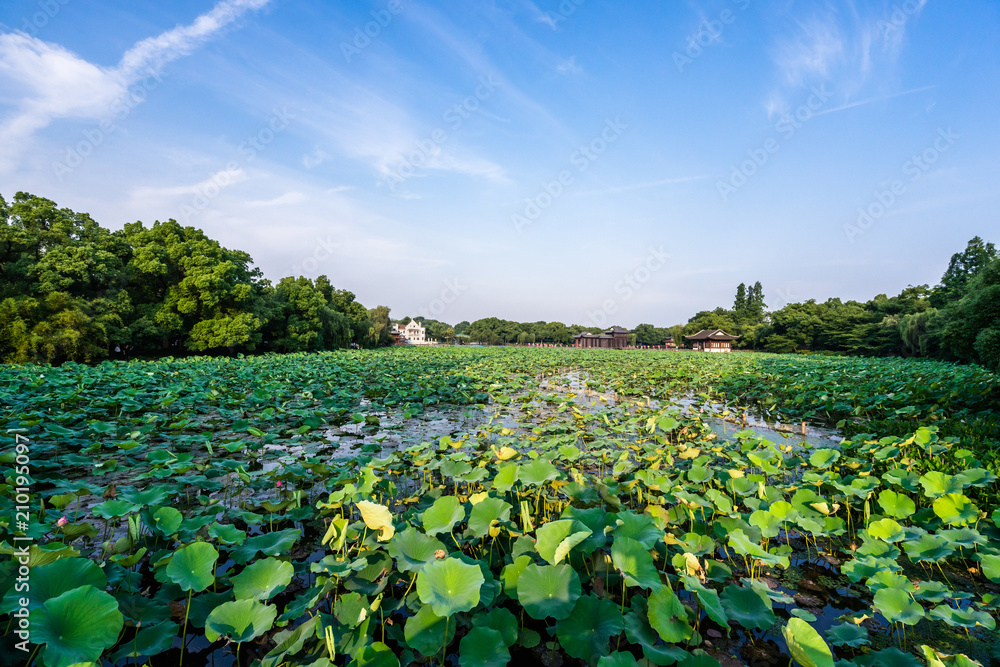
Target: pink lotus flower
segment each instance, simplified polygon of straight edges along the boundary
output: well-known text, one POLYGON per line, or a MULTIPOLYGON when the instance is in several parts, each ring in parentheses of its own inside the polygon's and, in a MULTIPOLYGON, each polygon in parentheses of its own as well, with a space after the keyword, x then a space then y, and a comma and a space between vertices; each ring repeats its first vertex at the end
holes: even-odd
POLYGON ((63 526, 69 523, 67 517, 63 516, 56 522, 56 526, 59 527, 63 526))
POLYGON ((279 489, 282 485, 282 483, 281 481, 277 481, 276 484, 276 485, 279 489))

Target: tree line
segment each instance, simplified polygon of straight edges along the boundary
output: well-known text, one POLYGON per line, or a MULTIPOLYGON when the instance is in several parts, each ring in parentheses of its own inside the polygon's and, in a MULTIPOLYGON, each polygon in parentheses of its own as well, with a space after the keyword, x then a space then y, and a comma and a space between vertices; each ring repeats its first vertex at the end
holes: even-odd
POLYGON ((85 214, 58 207, 52 201, 19 191, 9 203, 0 195, 0 362, 29 362, 98 361, 106 358, 271 351, 288 352, 340 348, 351 346, 370 347, 392 344, 388 307, 365 308, 349 290, 335 288, 327 278, 286 277, 274 284, 264 278, 246 252, 227 249, 198 229, 169 220, 148 226, 136 221, 113 233, 85 214))
MULTIPOLYGON (((327 278, 284 277, 275 284, 264 278, 247 253, 225 248, 200 230, 174 221, 127 224, 119 231, 106 230, 86 214, 59 207, 50 200, 19 192, 9 203, 0 195, 0 361, 10 363, 79 361, 201 353, 298 352, 355 346, 369 348, 393 344, 389 307, 365 308, 349 290, 335 288, 327 278)), ((768 311, 761 282, 738 285, 732 307, 698 312, 684 324, 665 327, 640 322, 629 334, 630 345, 662 346, 669 337, 683 347, 684 337, 705 329, 719 329, 741 337, 736 347, 774 352, 916 356, 977 363, 996 370, 1000 365, 1000 260, 994 245, 975 236, 962 252, 954 254, 938 286, 909 286, 896 296, 878 295, 864 303, 833 298, 821 303, 811 300, 768 311)), ((442 342, 467 341, 489 344, 569 344, 581 332, 601 333, 601 328, 555 321, 519 322, 493 317, 455 324, 418 317, 429 339, 442 342)))
MULTIPOLYGON (((953 255, 939 286, 910 285, 893 298, 881 293, 865 303, 832 298, 820 303, 815 300, 789 304, 769 312, 761 282, 738 285, 732 307, 697 312, 687 323, 664 327, 642 322, 630 330, 629 345, 662 346, 669 338, 682 348, 685 344, 684 337, 705 330, 719 329, 741 337, 735 347, 780 353, 814 353, 882 356, 917 356, 980 364, 992 369, 1000 369, 1000 262, 994 245, 975 236, 963 251, 953 255)), ((542 321, 524 323, 491 317, 454 325, 420 318, 432 338, 446 342, 454 336, 485 344, 571 344, 574 335, 586 331, 600 334, 601 328, 542 321)))
POLYGON ((995 246, 977 236, 970 240, 964 250, 953 255, 939 285, 908 286, 895 296, 880 294, 865 303, 832 298, 821 303, 814 300, 787 304, 775 311, 767 312, 759 282, 748 291, 743 284, 737 290, 733 309, 718 308, 696 314, 683 328, 686 335, 702 329, 722 329, 729 333, 742 336, 737 347, 782 353, 801 352, 879 356, 901 356, 924 357, 979 364, 994 370, 1000 368, 1000 262, 995 246))

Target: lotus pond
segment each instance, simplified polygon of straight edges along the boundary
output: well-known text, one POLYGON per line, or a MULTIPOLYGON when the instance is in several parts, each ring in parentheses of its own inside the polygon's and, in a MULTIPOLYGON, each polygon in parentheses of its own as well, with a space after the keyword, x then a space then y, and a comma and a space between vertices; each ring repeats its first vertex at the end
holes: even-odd
POLYGON ((536 349, 406 349, 255 357, 0 368, 0 448, 4 474, 0 504, 0 612, 6 632, 0 662, 60 667, 82 664, 227 665, 600 665, 930 665, 1000 664, 996 620, 1000 599, 1000 517, 996 451, 1000 424, 1000 378, 980 369, 933 362, 673 352, 536 349))

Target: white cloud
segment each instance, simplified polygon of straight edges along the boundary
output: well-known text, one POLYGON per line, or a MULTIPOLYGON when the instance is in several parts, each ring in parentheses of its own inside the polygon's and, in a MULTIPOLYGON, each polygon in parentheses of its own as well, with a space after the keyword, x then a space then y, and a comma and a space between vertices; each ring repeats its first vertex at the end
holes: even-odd
POLYGON ((844 57, 844 39, 838 26, 833 20, 816 18, 810 21, 799 23, 797 34, 781 43, 775 48, 773 57, 786 84, 794 86, 801 86, 817 79, 826 79, 832 70, 844 57))
POLYGON ((49 43, 20 32, 0 34, 0 84, 14 90, 21 99, 14 112, 0 119, 0 142, 5 148, 0 168, 12 167, 34 133, 48 126, 53 120, 67 118, 101 120, 120 115, 141 101, 130 96, 129 89, 151 76, 155 78, 165 64, 188 53, 246 12, 265 6, 271 0, 225 0, 189 25, 179 26, 160 35, 139 42, 125 53, 117 67, 106 68, 90 63, 59 45, 49 43))

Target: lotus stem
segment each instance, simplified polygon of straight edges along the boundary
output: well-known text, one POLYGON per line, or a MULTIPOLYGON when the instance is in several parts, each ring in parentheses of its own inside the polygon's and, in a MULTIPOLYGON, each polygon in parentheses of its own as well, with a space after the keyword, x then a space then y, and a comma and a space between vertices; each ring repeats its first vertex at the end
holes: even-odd
POLYGON ((190 589, 186 606, 184 623, 182 635, 181 651, 179 661, 179 667, 183 665, 183 660, 185 651, 186 637, 186 630, 190 608, 192 595, 193 595, 193 589, 190 589))

